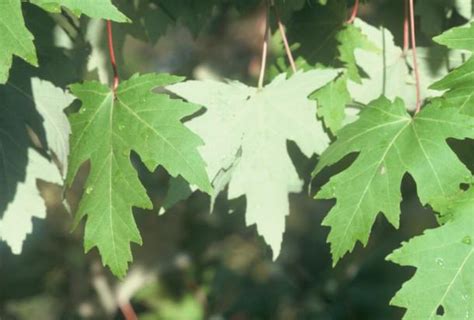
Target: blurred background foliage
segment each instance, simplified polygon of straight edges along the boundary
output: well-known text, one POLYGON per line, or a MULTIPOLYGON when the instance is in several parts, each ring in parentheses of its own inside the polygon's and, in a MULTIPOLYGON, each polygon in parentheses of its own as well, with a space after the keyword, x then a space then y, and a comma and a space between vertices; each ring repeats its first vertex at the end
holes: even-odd
MULTIPOLYGON (((141 247, 134 245, 134 261, 127 277, 120 282, 103 268, 96 250, 84 256, 81 228, 71 232, 71 215, 62 202, 62 190, 56 185, 38 182, 48 207, 47 220, 35 220, 35 232, 27 238, 22 256, 15 256, 0 242, 0 319, 122 319, 129 302, 142 319, 210 319, 214 320, 305 319, 337 320, 400 319, 404 310, 388 306, 390 298, 413 273, 414 269, 397 267, 383 258, 401 243, 437 224, 432 214, 418 202, 413 181, 408 177, 404 180, 401 227, 397 232, 382 217, 378 219, 367 248, 359 246, 333 269, 326 238, 329 229, 319 226, 333 201, 314 201, 305 193, 293 195, 281 255, 273 262, 271 252, 253 227, 245 228, 245 198, 229 201, 220 195, 213 213, 209 215, 209 198, 199 192, 158 215, 167 193, 169 178, 165 171, 147 172, 137 156, 132 157, 156 208, 151 211, 135 210, 144 243, 141 247)), ((118 0, 114 3, 135 23, 114 26, 115 46, 119 53, 119 72, 124 79, 137 72, 167 72, 193 78, 237 79, 255 85, 260 65, 261 44, 264 34, 265 8, 259 0, 162 0, 118 0)), ((60 15, 49 14, 24 2, 23 7, 29 29, 34 33, 41 68, 34 68, 16 59, 11 78, 22 82, 34 76, 46 79, 63 88, 82 79, 110 80, 104 22, 85 18, 76 19, 64 12, 60 15)), ((336 32, 341 29, 354 1, 332 0, 277 0, 296 57, 304 58, 305 63, 338 66, 336 32)), ((403 1, 371 0, 362 5, 358 16, 370 23, 387 27, 394 35, 398 45, 402 44, 403 1)), ((431 45, 432 29, 423 26, 435 22, 440 31, 465 22, 448 1, 429 1, 429 9, 417 17, 420 45, 431 45)), ((272 35, 271 60, 267 78, 286 69, 279 34, 272 35)), ((294 144, 287 145, 301 177, 307 179, 317 160, 305 158, 294 144)), ((73 213, 81 196, 88 169, 85 165, 75 184, 66 194, 73 213)), ((312 183, 311 190, 317 190, 334 173, 350 162, 343 163, 327 171, 325 175, 312 183)), ((473 154, 452 144, 468 163, 474 163, 473 154)), ((422 10, 427 1, 417 1, 422 10)), ((277 30, 272 16, 272 32, 277 30)))

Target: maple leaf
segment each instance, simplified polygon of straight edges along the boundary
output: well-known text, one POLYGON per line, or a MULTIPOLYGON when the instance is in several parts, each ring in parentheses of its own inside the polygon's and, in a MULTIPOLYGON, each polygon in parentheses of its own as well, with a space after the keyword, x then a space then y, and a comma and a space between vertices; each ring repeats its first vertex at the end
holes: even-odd
POLYGON ((112 20, 118 22, 130 22, 130 20, 124 15, 112 4, 110 0, 30 0, 30 2, 49 12, 57 13, 61 11, 61 7, 66 7, 72 11, 75 15, 79 16, 83 14, 90 16, 88 17, 112 20))
POLYGON ((415 237, 387 257, 387 259, 403 266, 413 266, 417 268, 415 275, 403 285, 401 289, 392 300, 390 304, 408 309, 403 318, 407 320, 430 319, 444 319, 448 320, 471 319, 474 311, 474 241, 474 189, 472 185, 469 190, 461 194, 444 214, 453 217, 446 224, 435 229, 425 231, 423 235, 415 237), (437 312, 441 307, 443 311, 442 317, 437 312))
POLYGON ((35 105, 36 109, 43 119, 43 125, 46 136, 47 146, 56 156, 62 168, 63 173, 67 172, 67 160, 69 153, 69 136, 71 131, 69 122, 63 110, 68 107, 72 102, 74 98, 68 93, 56 87, 49 82, 41 80, 37 78, 31 78, 32 97, 31 98, 35 105))
POLYGON ((25 25, 21 9, 21 0, 2 0, 0 3, 0 49, 0 84, 5 83, 8 79, 9 72, 12 62, 12 56, 15 55, 22 58, 29 63, 36 66, 38 65, 36 51, 33 42, 34 37, 28 30, 25 25))
POLYGON ((342 61, 347 69, 348 78, 357 83, 361 83, 361 79, 356 61, 355 52, 356 49, 375 53, 380 53, 381 50, 373 43, 369 40, 367 35, 362 32, 361 27, 365 25, 358 18, 356 24, 345 25, 343 29, 335 36, 339 43, 338 47, 339 55, 339 60, 342 61))
MULTIPOLYGON (((439 90, 448 90, 441 99, 443 105, 447 106, 456 107, 462 112, 469 115, 474 116, 474 85, 472 84, 474 80, 474 57, 471 57, 468 61, 431 86, 432 89, 439 90)), ((474 53, 474 22, 469 25, 451 29, 444 33, 434 38, 435 41, 446 46, 453 49, 468 50, 474 53)))
POLYGON ((401 195, 400 190, 401 181, 405 173, 409 173, 415 180, 419 197, 422 203, 434 205, 459 189, 460 184, 471 182, 472 174, 458 158, 445 141, 449 138, 461 139, 474 137, 474 119, 459 113, 454 108, 441 108, 436 104, 428 105, 413 118, 408 114, 401 99, 396 99, 392 104, 386 97, 381 97, 363 109, 358 120, 340 130, 338 138, 322 155, 313 175, 318 174, 322 169, 335 163, 351 153, 360 153, 349 168, 331 178, 316 197, 320 199, 336 198, 337 202, 323 221, 323 225, 331 227, 328 239, 330 243, 334 264, 347 252, 352 250, 357 240, 366 245, 370 231, 378 213, 382 212, 393 226, 398 227, 399 221, 401 195))
POLYGON ((245 195, 247 202, 246 219, 247 225, 256 224, 259 232, 271 247, 275 258, 279 255, 285 224, 285 218, 289 212, 288 194, 302 191, 303 181, 299 178, 287 151, 287 141, 294 141, 308 158, 315 153, 321 153, 328 144, 329 140, 321 125, 314 115, 314 104, 307 96, 337 76, 338 70, 315 70, 307 72, 298 72, 286 80, 284 73, 275 78, 272 83, 260 90, 237 82, 224 83, 209 80, 203 81, 188 81, 167 87, 169 90, 191 102, 202 105, 207 109, 204 114, 191 120, 188 125, 202 137, 206 144, 200 148, 208 166, 208 173, 214 185, 216 196, 229 182, 228 197, 232 199, 245 195))
POLYGON ((346 105, 352 101, 351 97, 347 89, 347 75, 342 75, 342 76, 329 83, 311 95, 311 99, 316 100, 318 104, 317 112, 318 116, 322 118, 326 126, 335 134, 343 125, 344 120, 346 117, 346 105))
MULTIPOLYGON (((415 78, 413 72, 412 51, 408 50, 405 55, 401 48, 395 45, 393 35, 385 28, 378 29, 357 18, 354 23, 354 30, 360 29, 360 33, 368 39, 375 46, 376 50, 367 44, 360 44, 356 47, 352 44, 343 43, 340 45, 341 57, 343 52, 350 54, 352 47, 356 65, 366 73, 357 81, 352 76, 347 83, 348 90, 355 101, 360 103, 366 104, 382 95, 390 99, 399 97, 404 100, 408 108, 412 109, 416 104, 415 78)), ((445 76, 449 71, 463 63, 463 53, 458 50, 449 52, 439 47, 418 47, 417 49, 421 96, 422 100, 431 97, 439 96, 441 93, 434 90, 429 90, 429 85, 445 76)), ((354 60, 350 59, 346 65, 351 66, 354 60)), ((354 35, 352 38, 357 39, 354 35)))
POLYGON ((431 37, 438 34, 442 31, 447 18, 453 14, 451 9, 455 9, 461 16, 467 20, 471 20, 473 11, 472 10, 472 2, 468 0, 417 0, 415 7, 415 13, 421 17, 421 30, 426 34, 431 37))
POLYGON ((153 88, 178 82, 180 78, 163 74, 149 74, 140 76, 136 75, 129 80, 121 83, 117 90, 115 100, 112 90, 97 82, 71 85, 72 92, 82 101, 81 109, 70 117, 72 129, 70 164, 67 180, 70 185, 79 168, 85 161, 90 160, 91 170, 85 186, 86 191, 80 203, 76 217, 76 224, 86 215, 88 216, 85 229, 85 251, 89 251, 92 247, 97 246, 102 256, 103 263, 109 266, 114 274, 121 277, 125 274, 128 262, 132 260, 130 242, 141 244, 141 238, 132 214, 132 207, 151 208, 151 203, 130 160, 130 154, 132 150, 137 152, 148 169, 152 171, 160 164, 173 176, 181 175, 191 184, 195 185, 207 192, 211 191, 203 160, 196 150, 202 141, 179 121, 184 117, 192 114, 200 108, 194 105, 171 99, 167 95, 151 93, 153 88))
POLYGON ((390 31, 383 27, 379 29, 359 19, 354 20, 354 26, 360 29, 377 50, 372 49, 368 50, 364 48, 356 48, 354 52, 356 63, 367 75, 359 81, 348 81, 348 89, 353 99, 360 103, 366 104, 383 95, 390 99, 397 97, 401 97, 409 105, 414 105, 415 97, 413 87, 408 82, 410 78, 409 70, 402 49, 395 45, 393 36, 390 31))
POLYGON ((9 203, 3 216, 0 220, 0 239, 6 242, 10 247, 14 254, 21 254, 23 243, 27 235, 32 232, 33 228, 32 217, 44 219, 46 215, 46 207, 42 198, 37 188, 37 179, 39 179, 53 183, 62 184, 62 178, 57 167, 51 162, 39 154, 36 150, 29 148, 28 155, 28 164, 26 168, 26 176, 25 181, 19 183, 16 191, 15 198, 9 203))
MULTIPOLYGON (((44 157, 37 151, 30 147, 30 140, 27 133, 27 127, 45 132, 46 141, 41 141, 45 149, 47 147, 55 153, 60 163, 65 167, 69 148, 68 140, 70 131, 68 121, 63 111, 72 101, 72 97, 59 88, 54 87, 51 83, 34 78, 28 79, 23 83, 13 83, 14 75, 7 84, 0 89, 0 100, 3 104, 0 108, 0 152, 2 156, 0 162, 0 189, 2 193, 0 211, 4 216, 0 221, 0 236, 11 248, 14 254, 21 253, 23 241, 33 228, 32 217, 44 218, 46 214, 46 208, 36 186, 37 178, 53 183, 62 184, 62 178, 56 165, 44 157)), ((38 132, 34 132, 38 136, 38 132)))

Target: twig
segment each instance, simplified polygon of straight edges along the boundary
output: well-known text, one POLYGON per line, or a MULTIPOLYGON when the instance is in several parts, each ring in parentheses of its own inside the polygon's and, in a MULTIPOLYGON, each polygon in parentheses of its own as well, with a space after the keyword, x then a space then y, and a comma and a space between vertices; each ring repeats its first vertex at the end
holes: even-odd
POLYGON ((119 83, 119 78, 116 61, 114 49, 113 45, 113 41, 112 24, 110 20, 107 20, 107 25, 108 43, 109 53, 114 76, 113 85, 113 90, 115 96, 119 83))
POLYGON ((297 71, 295 61, 292 54, 286 34, 285 29, 285 27, 280 18, 279 12, 277 7, 273 0, 272 0, 271 5, 272 5, 279 29, 284 45, 286 53, 287 56, 293 72, 294 74, 297 71))
POLYGON ((269 27, 268 18, 268 3, 266 0, 265 10, 266 14, 265 15, 265 31, 262 49, 261 67, 260 72, 258 83, 258 88, 260 91, 263 87, 266 65, 267 60, 268 48, 269 27))
POLYGON ((408 50, 409 46, 409 5, 408 0, 404 0, 404 12, 403 31, 403 53, 406 54, 408 50))
POLYGON ((119 307, 125 319, 126 320, 138 320, 138 318, 134 310, 132 305, 128 302, 126 303, 120 304, 119 307))
POLYGON ((359 7, 359 0, 355 0, 355 1, 350 18, 345 22, 348 24, 352 24, 357 16, 359 7))
POLYGON ((409 0, 410 22, 411 40, 411 44, 413 56, 413 65, 415 74, 416 88, 416 107, 415 114, 419 112, 421 108, 420 87, 420 78, 417 60, 416 43, 415 32, 414 9, 413 0, 409 0))

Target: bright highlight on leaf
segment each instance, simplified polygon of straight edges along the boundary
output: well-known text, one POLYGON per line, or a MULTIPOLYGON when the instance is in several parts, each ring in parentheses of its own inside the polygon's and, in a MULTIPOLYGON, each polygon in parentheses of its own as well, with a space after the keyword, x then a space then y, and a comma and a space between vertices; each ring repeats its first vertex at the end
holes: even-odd
POLYGON ((403 307, 407 309, 404 320, 435 319, 456 320, 461 319, 472 319, 474 310, 474 187, 471 186, 470 190, 461 194, 453 206, 442 214, 452 216, 452 220, 440 227, 427 231, 422 235, 414 238, 390 255, 387 259, 403 266, 415 266, 417 270, 414 276, 404 284, 402 288, 391 301, 393 305, 403 307), (438 316, 437 312, 441 307, 444 315, 438 316))
POLYGON ((44 131, 49 145, 42 145, 44 149, 49 148, 56 156, 63 167, 67 166, 65 161, 69 151, 69 123, 63 110, 73 101, 71 96, 48 82, 34 78, 23 84, 16 84, 11 81, 1 88, 0 93, 0 195, 0 239, 6 242, 10 247, 13 253, 20 255, 24 241, 33 228, 32 218, 46 218, 46 208, 37 188, 37 180, 40 179, 51 183, 62 184, 62 178, 56 165, 31 147, 31 142, 27 132, 27 123, 30 128, 44 131))
POLYGON ((458 191, 461 183, 470 183, 472 175, 446 143, 446 139, 451 138, 459 139, 474 138, 474 118, 463 115, 453 108, 440 108, 435 104, 427 106, 413 118, 406 111, 402 100, 396 99, 392 104, 387 98, 381 97, 363 109, 357 121, 344 127, 338 134, 338 139, 323 153, 313 175, 317 175, 324 168, 336 163, 351 153, 359 153, 358 157, 349 168, 333 177, 316 196, 320 199, 329 199, 336 198, 337 202, 324 220, 323 225, 331 227, 329 238, 334 264, 347 252, 352 250, 357 240, 367 244, 371 228, 378 213, 382 212, 391 224, 398 228, 401 196, 400 189, 401 182, 405 173, 409 173, 415 180, 419 197, 423 204, 439 205, 441 200, 458 191))
POLYGON ((147 195, 130 160, 130 154, 132 150, 138 153, 141 159, 151 172, 160 164, 173 176, 182 175, 190 184, 198 186, 203 191, 210 193, 211 187, 206 174, 204 162, 197 151, 197 147, 202 144, 201 140, 180 122, 182 118, 192 114, 198 110, 198 106, 171 99, 166 94, 157 94, 150 92, 154 88, 179 82, 180 78, 163 74, 149 74, 141 76, 136 75, 118 86, 116 98, 109 88, 97 82, 88 82, 71 86, 71 90, 82 102, 81 110, 70 117, 72 128, 70 164, 67 181, 71 183, 79 168, 85 161, 90 160, 91 168, 76 218, 77 224, 84 216, 88 216, 85 229, 85 250, 88 251, 95 246, 100 250, 104 264, 109 266, 114 274, 120 277, 124 276, 128 262, 132 259, 130 242, 141 244, 141 238, 132 214, 132 207, 151 208, 152 204, 147 195))
POLYGON ((28 165, 26 169, 26 176, 25 181, 18 184, 14 200, 9 204, 2 218, 0 218, 0 239, 6 242, 14 254, 20 254, 27 235, 33 231, 33 217, 43 219, 46 217, 46 208, 43 198, 41 197, 37 188, 37 180, 40 179, 51 183, 62 184, 62 179, 58 169, 53 163, 49 161, 32 148, 29 148, 28 155, 28 165))
POLYGON ((36 51, 33 42, 34 37, 28 30, 25 25, 21 8, 21 0, 2 0, 0 3, 0 84, 4 84, 8 79, 9 72, 12 62, 13 55, 17 56, 31 64, 37 66, 37 62, 36 51))
POLYGON ((302 190, 303 182, 299 177, 287 152, 287 141, 294 141, 308 158, 315 153, 319 154, 328 146, 329 139, 314 115, 314 103, 307 97, 314 91, 327 83, 337 76, 338 71, 325 69, 297 73, 288 79, 282 74, 261 90, 236 82, 224 83, 213 81, 189 81, 168 87, 169 90, 191 102, 205 106, 206 112, 201 116, 191 120, 188 125, 202 137, 206 144, 200 148, 208 166, 208 172, 215 189, 214 198, 229 183, 228 197, 233 200, 245 194, 247 202, 246 219, 247 225, 256 224, 259 232, 273 250, 274 258, 278 257, 285 228, 285 219, 289 212, 288 193, 296 193, 302 190))

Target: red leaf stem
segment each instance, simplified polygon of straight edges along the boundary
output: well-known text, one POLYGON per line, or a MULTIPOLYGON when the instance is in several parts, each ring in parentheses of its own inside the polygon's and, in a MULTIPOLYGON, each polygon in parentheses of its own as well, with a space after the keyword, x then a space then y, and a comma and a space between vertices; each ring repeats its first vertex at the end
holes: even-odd
POLYGON ((115 95, 116 91, 116 90, 119 84, 120 79, 119 78, 117 66, 114 49, 113 44, 113 39, 112 24, 110 20, 107 20, 107 26, 108 44, 110 59, 113 70, 114 77, 113 82, 113 86, 112 88, 115 95))

